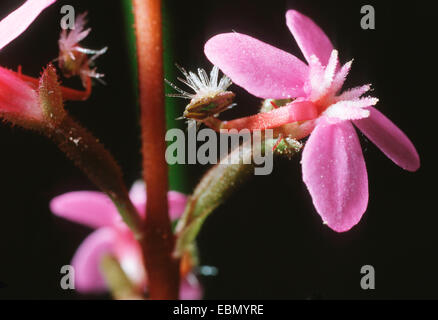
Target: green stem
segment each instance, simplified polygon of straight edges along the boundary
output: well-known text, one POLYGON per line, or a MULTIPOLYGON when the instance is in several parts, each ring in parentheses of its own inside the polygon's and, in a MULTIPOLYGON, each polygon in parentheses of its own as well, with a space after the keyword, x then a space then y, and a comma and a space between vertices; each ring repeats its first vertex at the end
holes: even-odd
POLYGON ((142 221, 129 197, 128 191, 124 183, 120 168, 112 156, 96 138, 91 133, 69 117, 67 115, 56 129, 51 131, 49 135, 62 151, 87 175, 89 179, 112 199, 124 221, 133 232, 137 238, 142 238, 142 221))
POLYGON ((280 155, 290 157, 297 153, 301 146, 299 143, 291 139, 283 139, 279 145, 277 139, 267 139, 259 146, 251 146, 251 141, 243 144, 234 150, 218 164, 208 171, 201 180, 195 189, 187 204, 185 211, 176 229, 178 236, 174 256, 179 257, 192 247, 194 241, 207 217, 219 206, 227 200, 254 172, 255 165, 252 161, 253 155, 255 151, 265 153, 271 150, 275 147, 274 155, 280 155), (230 163, 229 159, 236 158, 237 155, 239 162, 234 164, 230 163), (261 148, 257 151, 255 148, 261 148))
POLYGON ((138 289, 134 286, 125 273, 121 267, 118 261, 114 256, 110 255, 104 255, 101 260, 100 265, 100 269, 113 297, 118 300, 137 300, 144 299, 138 289))
MULTIPOLYGON (((175 79, 175 62, 173 45, 174 41, 173 36, 175 27, 172 23, 171 14, 169 9, 173 0, 163 0, 162 8, 163 16, 163 35, 164 57, 164 75, 166 79, 175 79)), ((184 109, 184 106, 181 100, 170 98, 165 99, 166 119, 167 129, 179 128, 185 130, 186 126, 185 121, 177 120, 177 118, 181 116, 184 109)), ((185 165, 179 164, 169 165, 169 189, 186 193, 190 192, 187 182, 188 181, 188 177, 185 165)), ((165 85, 165 94, 173 93, 173 89, 165 85)))
POLYGON ((133 94, 137 103, 137 116, 139 117, 139 108, 138 79, 138 74, 137 51, 135 31, 135 22, 134 17, 132 0, 122 0, 122 4, 124 15, 126 40, 129 59, 130 72, 133 86, 133 94))
POLYGON ((40 104, 45 118, 45 127, 41 132, 53 140, 58 146, 88 177, 97 186, 110 197, 118 209, 123 219, 132 230, 137 238, 142 238, 142 220, 129 197, 128 191, 124 183, 122 173, 120 168, 112 156, 98 140, 91 133, 70 117, 63 107, 62 96, 55 69, 50 65, 44 71, 41 77, 39 91, 40 104))

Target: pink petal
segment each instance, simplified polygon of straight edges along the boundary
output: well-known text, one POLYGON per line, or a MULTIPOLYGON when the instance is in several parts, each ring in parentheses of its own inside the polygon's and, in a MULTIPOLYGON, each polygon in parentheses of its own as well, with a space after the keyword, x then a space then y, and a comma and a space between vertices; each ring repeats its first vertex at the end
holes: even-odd
POLYGON ((67 30, 62 30, 59 41, 60 49, 67 52, 73 50, 76 45, 88 36, 91 31, 91 28, 85 29, 87 22, 86 15, 87 17, 87 12, 83 12, 85 13, 79 14, 76 18, 75 23, 74 30, 69 30, 67 33, 67 30))
POLYGON ((199 282, 195 276, 191 274, 189 274, 186 278, 181 281, 180 286, 180 299, 183 300, 200 300, 202 299, 203 291, 201 286, 199 282))
POLYGON ((117 241, 117 234, 111 228, 100 228, 87 237, 79 247, 74 256, 72 262, 75 272, 75 289, 82 293, 99 292, 105 291, 107 287, 100 271, 100 267, 101 259, 104 254, 112 254, 114 249, 114 245, 117 241))
POLYGON ((344 92, 340 95, 335 98, 336 101, 349 100, 359 99, 360 97, 371 89, 371 85, 367 84, 368 85, 365 85, 353 88, 348 90, 344 92))
POLYGON ((146 198, 146 188, 145 183, 141 180, 137 180, 133 185, 130 190, 129 195, 131 200, 135 206, 140 215, 143 217, 145 216, 146 198))
POLYGON ((129 192, 129 194, 131 201, 135 203, 137 202, 141 203, 145 203, 146 201, 146 188, 145 183, 141 180, 137 180, 132 186, 129 192))
POLYGON ((43 114, 39 104, 39 100, 37 92, 24 81, 21 79, 13 72, 4 68, 0 67, 0 114, 8 114, 10 117, 25 120, 36 121, 41 122, 43 119, 43 114))
POLYGON ((313 101, 319 100, 321 98, 331 93, 333 94, 337 92, 332 88, 332 84, 334 81, 338 64, 338 50, 333 50, 330 56, 327 66, 323 66, 316 55, 311 55, 309 63, 309 76, 310 88, 306 84, 306 92, 310 92, 310 99, 313 101))
POLYGON ((311 55, 316 55, 324 66, 326 66, 329 60, 333 47, 332 43, 324 32, 319 27, 315 22, 306 16, 294 10, 289 10, 286 14, 286 23, 298 44, 305 58, 309 63, 311 55))
POLYGON ((338 51, 334 49, 331 53, 328 63, 325 70, 324 79, 324 85, 326 88, 330 87, 334 79, 336 71, 338 67, 339 62, 338 57, 338 51))
POLYGON ((360 99, 352 100, 348 100, 340 101, 332 105, 326 109, 324 113, 326 116, 340 119, 345 120, 356 120, 364 118, 369 117, 370 113, 366 107, 374 105, 380 100, 373 97, 365 97, 360 99))
MULTIPOLYGON (((180 218, 185 209, 186 204, 187 200, 187 196, 181 193, 174 191, 168 191, 168 201, 169 213, 171 220, 174 220, 180 218)), ((131 188, 130 193, 130 198, 138 210, 142 217, 144 217, 145 208, 146 204, 146 187, 143 181, 137 180, 131 188)))
POLYGON ((418 170, 420 166, 420 161, 419 156, 414 146, 407 136, 392 122, 378 110, 373 107, 366 108, 370 111, 370 116, 367 118, 354 121, 354 124, 389 158, 395 163, 404 169, 412 172, 418 170))
POLYGON ((80 191, 76 192, 70 192, 56 197, 51 201, 50 206, 52 212, 56 215, 75 222, 94 228, 114 225, 118 218, 118 214, 116 209, 109 197, 102 193, 93 191, 80 191))
POLYGON ((132 232, 128 229, 124 229, 123 231, 118 230, 117 236, 118 234, 117 242, 114 246, 114 254, 117 258, 122 268, 125 273, 129 278, 133 284, 140 288, 144 287, 146 284, 146 276, 143 261, 143 257, 139 243, 135 238, 132 232))
POLYGON ((365 118, 369 116, 369 112, 367 109, 358 107, 351 105, 352 101, 341 101, 337 103, 332 105, 328 109, 324 111, 324 115, 330 118, 338 119, 343 120, 353 120, 365 118))
POLYGON ((242 87, 255 96, 262 98, 272 98, 276 99, 296 97, 304 95, 303 86, 307 77, 308 67, 300 60, 293 55, 246 35, 237 33, 227 33, 217 35, 210 39, 205 45, 205 53, 207 57, 213 64, 217 66, 238 85, 242 87))
POLYGON ((351 68, 353 60, 351 60, 342 66, 333 79, 332 88, 331 87, 332 92, 337 93, 342 87, 351 68))
POLYGON ((44 9, 54 3, 57 0, 28 0, 21 6, 10 14, 0 22, 0 50, 5 46, 16 38, 27 29, 30 25, 44 9))
POLYGON ((303 179, 312 197, 314 206, 324 221, 329 227, 338 232, 347 231, 359 222, 367 207, 368 199, 368 184, 366 168, 359 140, 352 124, 348 121, 339 122, 332 125, 322 118, 320 123, 315 128, 305 146, 302 157, 302 165, 303 179))
POLYGON ((314 55, 310 57, 309 64, 309 83, 306 84, 306 92, 310 92, 310 100, 317 100, 326 93, 323 85, 325 70, 318 58, 314 55), (310 84, 310 87, 307 86, 310 84))
POLYGON ((179 219, 184 211, 187 201, 187 196, 181 193, 174 191, 169 191, 168 194, 168 199, 169 215, 171 220, 179 219))

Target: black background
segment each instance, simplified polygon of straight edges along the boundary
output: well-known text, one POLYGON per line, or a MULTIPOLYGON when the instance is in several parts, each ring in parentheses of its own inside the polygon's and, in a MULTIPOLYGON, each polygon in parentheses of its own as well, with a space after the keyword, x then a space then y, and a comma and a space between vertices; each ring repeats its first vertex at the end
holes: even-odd
MULTIPOLYGON (((361 135, 361 139, 369 175, 370 200, 368 210, 359 224, 347 233, 338 234, 323 225, 302 182, 299 159, 276 162, 272 175, 254 178, 208 219, 198 239, 202 264, 216 266, 220 271, 216 277, 202 278, 207 299, 241 298, 314 299, 350 298, 357 299, 438 298, 438 260, 436 254, 438 218, 435 205, 436 177, 436 56, 435 49, 437 12, 429 2, 416 1, 406 4, 390 1, 264 1, 244 0, 222 1, 166 1, 172 20, 172 35, 175 60, 190 69, 211 66, 203 54, 203 45, 212 35, 233 30, 248 34, 301 57, 298 47, 286 27, 284 15, 287 9, 294 8, 314 19, 331 38, 343 62, 355 59, 346 87, 373 83, 381 110, 407 133, 418 149, 423 164, 417 173, 406 172, 395 165, 361 135), (376 289, 365 291, 360 288, 360 268, 367 263, 376 268, 376 289), (360 29, 360 7, 371 3, 376 11, 376 30, 360 29)), ((0 298, 59 298, 63 299, 104 298, 108 296, 83 296, 71 291, 64 291, 59 286, 61 266, 69 263, 77 247, 91 230, 52 216, 47 204, 51 198, 64 192, 94 188, 84 175, 70 163, 52 143, 44 138, 4 124, 0 128, 0 298)), ((98 60, 98 66, 106 75, 107 86, 96 85, 92 96, 86 103, 67 103, 69 111, 100 138, 122 166, 128 185, 140 176, 139 135, 121 1, 71 1, 58 2, 43 13, 25 33, 0 52, 0 65, 13 69, 22 64, 25 74, 37 75, 43 66, 56 57, 59 32, 60 6, 72 3, 78 12, 88 10, 93 31, 84 44, 94 48, 109 46, 110 51, 98 60)), ((239 106, 223 115, 229 118, 254 113, 259 101, 234 85, 239 106)), ((190 166, 190 191, 208 167, 190 166)), ((4 16, 23 1, 1 1, 0 16, 4 16)))

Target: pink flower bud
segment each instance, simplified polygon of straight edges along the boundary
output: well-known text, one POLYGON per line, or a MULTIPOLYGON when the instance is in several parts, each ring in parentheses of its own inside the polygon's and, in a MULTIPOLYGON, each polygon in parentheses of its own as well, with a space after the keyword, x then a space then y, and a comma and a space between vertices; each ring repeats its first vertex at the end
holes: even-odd
POLYGON ((35 127, 43 123, 43 113, 41 109, 37 92, 26 82, 13 72, 7 69, 0 67, 0 117, 15 124, 17 124, 26 128, 35 129, 35 127))

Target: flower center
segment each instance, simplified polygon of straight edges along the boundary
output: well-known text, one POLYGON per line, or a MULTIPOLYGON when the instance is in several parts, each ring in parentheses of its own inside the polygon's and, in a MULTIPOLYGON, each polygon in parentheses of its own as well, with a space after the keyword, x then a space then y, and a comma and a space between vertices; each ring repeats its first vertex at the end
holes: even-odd
POLYGON ((368 97, 360 97, 365 93, 371 89, 370 85, 366 85, 348 90, 340 94, 342 87, 351 68, 352 61, 347 62, 346 64, 339 68, 338 51, 333 49, 329 60, 327 66, 323 66, 315 55, 311 56, 309 63, 309 79, 306 88, 306 92, 310 101, 315 104, 320 115, 341 120, 355 120, 368 117, 370 112, 364 108, 374 105, 378 102, 378 98, 368 97))

